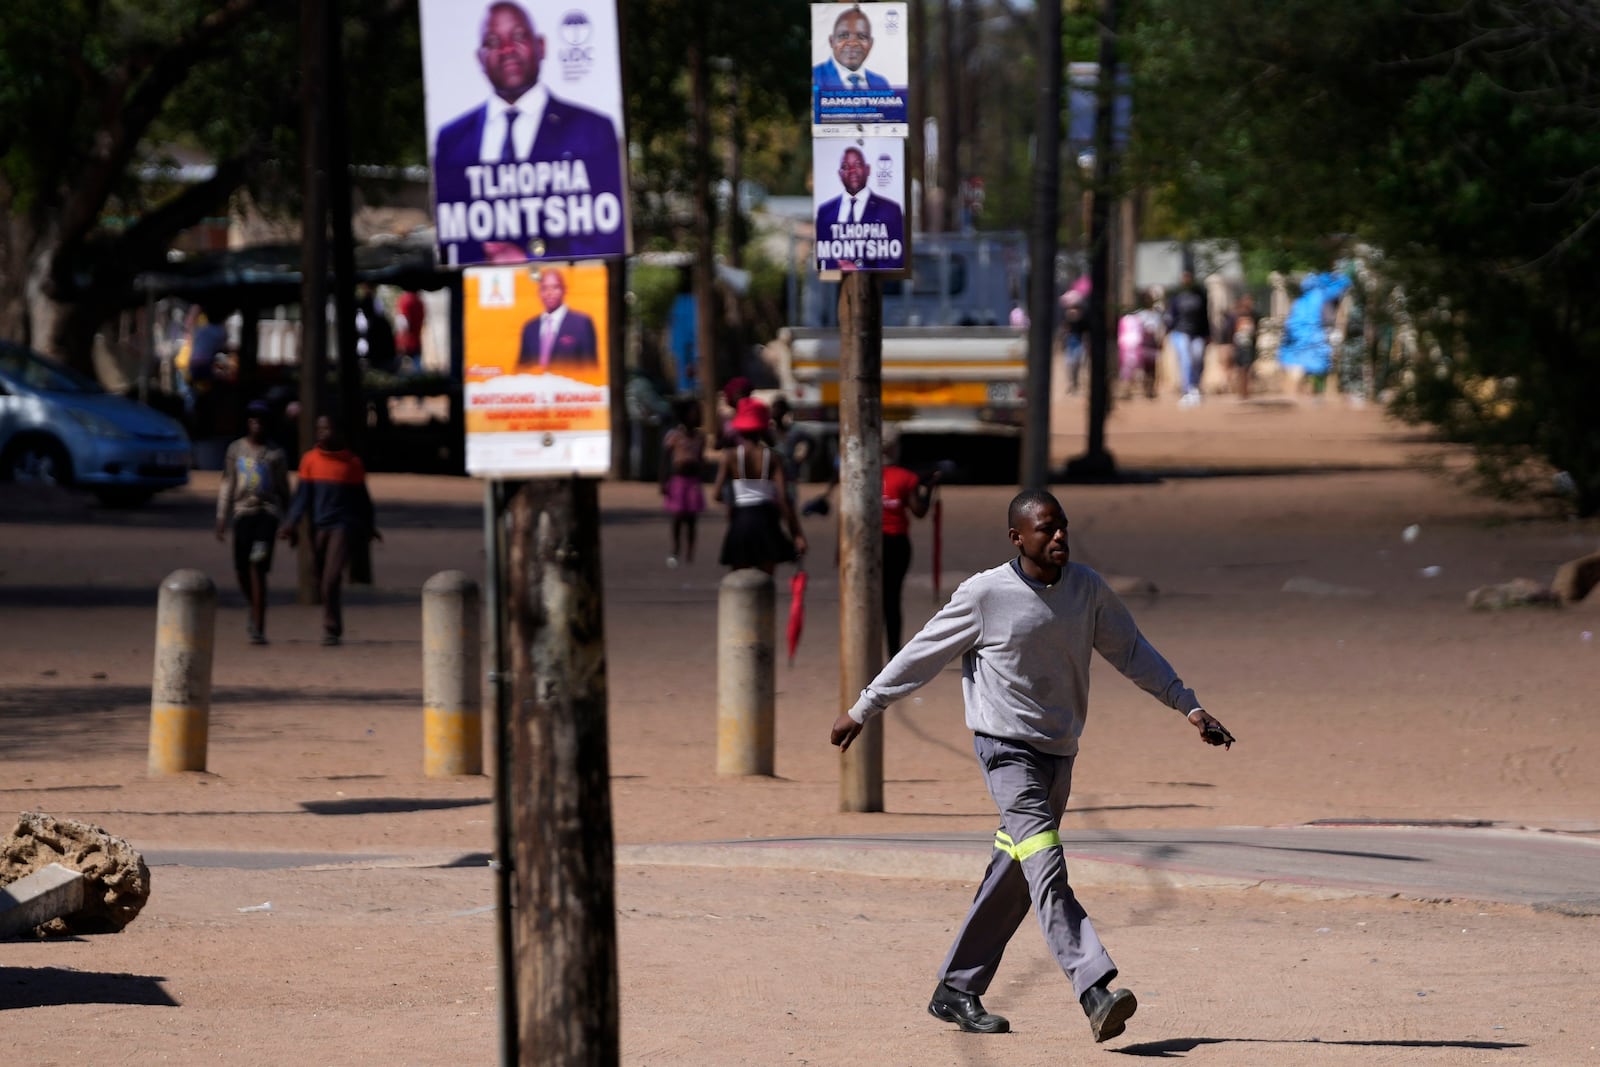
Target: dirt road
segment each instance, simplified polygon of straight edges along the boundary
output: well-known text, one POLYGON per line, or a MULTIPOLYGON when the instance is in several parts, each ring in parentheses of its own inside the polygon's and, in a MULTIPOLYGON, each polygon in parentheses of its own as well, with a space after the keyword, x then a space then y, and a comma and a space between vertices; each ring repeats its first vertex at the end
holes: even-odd
MULTIPOLYGON (((418 590, 439 569, 482 573, 481 488, 466 481, 395 476, 373 480, 387 542, 377 551, 377 585, 351 594, 344 647, 318 648, 315 609, 290 604, 291 567, 280 561, 266 648, 246 644, 242 601, 226 584, 226 550, 211 540, 208 478, 137 513, 105 512, 75 499, 0 501, 0 807, 88 818, 148 851, 201 848, 342 854, 326 866, 156 867, 149 908, 122 934, 61 943, 0 945, 0 997, 10 1062, 433 1064, 491 1061, 496 1051, 490 878, 481 866, 429 866, 489 849, 488 780, 435 781, 421 776, 418 590), (155 589, 178 566, 202 566, 222 583, 208 774, 144 777, 155 589)), ((1058 488, 1072 521, 1074 556, 1106 573, 1147 579, 1160 593, 1129 600, 1146 633, 1242 741, 1230 753, 1207 749, 1166 711, 1100 665, 1067 831, 1297 825, 1319 819, 1465 820, 1584 836, 1600 835, 1593 701, 1600 616, 1584 609, 1471 614, 1462 605, 1469 588, 1521 576, 1548 580, 1558 563, 1596 548, 1600 529, 1472 497, 1440 473, 1460 463, 1369 409, 1221 403, 1194 410, 1139 403, 1119 412, 1109 440, 1123 466, 1163 473, 1146 484, 1058 488)), ((1018 935, 988 1005, 1012 1017, 1016 1034, 983 1040, 951 1033, 923 1012, 935 968, 973 887, 971 882, 825 872, 623 865, 618 869, 624 1061, 636 1064, 1039 1064, 1121 1053, 1221 1064, 1600 1063, 1588 951, 1594 921, 1506 906, 1365 897, 1329 901, 1248 890, 1088 885, 1084 897, 1142 1006, 1124 1038, 1097 1048, 1037 937, 1018 935)), ((809 622, 796 666, 780 669, 776 776, 725 780, 714 775, 716 518, 708 518, 697 564, 666 570, 666 531, 652 487, 616 484, 602 492, 615 839, 621 844, 992 830, 992 812, 973 764, 953 673, 892 710, 886 720, 886 813, 841 815, 827 726, 840 704, 832 530, 814 520, 809 622)), ((945 490, 945 595, 960 577, 1005 558, 1002 486, 945 490)), ((910 627, 934 610, 925 525, 905 598, 910 627)), ((1064 416, 1057 456, 1075 451, 1077 426, 1064 416)))

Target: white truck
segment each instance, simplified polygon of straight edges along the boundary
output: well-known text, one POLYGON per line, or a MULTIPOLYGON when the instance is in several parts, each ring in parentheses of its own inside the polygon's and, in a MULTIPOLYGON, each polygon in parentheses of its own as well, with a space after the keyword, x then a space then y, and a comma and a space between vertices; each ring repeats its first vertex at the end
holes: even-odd
MULTIPOLYGON (((900 429, 902 462, 912 466, 954 461, 953 480, 1010 480, 1016 477, 1025 404, 1027 341, 1025 327, 1012 324, 1013 309, 1022 306, 1027 282, 1026 240, 1022 234, 920 235, 913 240, 914 278, 883 283, 882 400, 884 422, 900 429)), ((826 479, 837 452, 839 382, 838 367, 837 285, 809 276, 791 279, 791 308, 798 303, 800 324, 784 328, 766 350, 766 359, 778 375, 781 392, 795 408, 796 427, 815 442, 808 478, 826 479)))

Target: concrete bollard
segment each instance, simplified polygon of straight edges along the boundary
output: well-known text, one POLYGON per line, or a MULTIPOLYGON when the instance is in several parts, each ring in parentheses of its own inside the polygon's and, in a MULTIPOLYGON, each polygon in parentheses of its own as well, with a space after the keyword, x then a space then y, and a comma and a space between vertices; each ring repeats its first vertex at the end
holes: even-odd
POLYGON ((429 777, 482 774, 482 753, 480 599, 478 584, 458 570, 438 572, 425 583, 422 593, 424 731, 424 774, 429 777))
POLYGON ((774 773, 775 715, 774 583, 771 576, 751 567, 730 572, 720 583, 718 605, 718 729, 717 774, 722 775, 770 775, 774 773))
POLYGON ((211 699, 214 621, 217 588, 208 576, 196 569, 179 569, 163 580, 158 596, 156 645, 152 688, 148 772, 151 776, 206 769, 209 712, 211 699))

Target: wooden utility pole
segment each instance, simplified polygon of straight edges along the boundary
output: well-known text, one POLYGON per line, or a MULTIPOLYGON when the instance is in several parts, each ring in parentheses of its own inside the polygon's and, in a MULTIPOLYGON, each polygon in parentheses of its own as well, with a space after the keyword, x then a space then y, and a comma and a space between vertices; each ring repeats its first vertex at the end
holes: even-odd
MULTIPOLYGON (((328 79, 327 21, 320 0, 301 0, 303 186, 301 328, 298 358, 299 392, 298 444, 302 454, 314 447, 316 419, 320 413, 322 379, 327 366, 327 332, 326 309, 328 282, 329 250, 326 230, 329 198, 326 87, 328 79)), ((297 557, 297 602, 311 605, 320 601, 310 537, 301 537, 297 557)))
MULTIPOLYGON (((866 272, 848 272, 840 286, 838 313, 840 336, 839 373, 840 452, 839 541, 841 706, 850 707, 883 665, 882 562, 882 288, 880 278, 866 272)), ((882 717, 873 718, 841 758, 840 811, 875 812, 884 810, 882 717)))
POLYGON ((1095 120, 1094 174, 1091 192, 1090 243, 1090 291, 1088 299, 1089 335, 1090 405, 1087 450, 1067 463, 1067 477, 1091 482, 1116 478, 1115 460, 1104 445, 1105 425, 1109 407, 1108 354, 1110 327, 1110 238, 1108 222, 1113 195, 1111 187, 1114 148, 1114 103, 1117 91, 1117 61, 1116 46, 1117 0, 1103 0, 1095 120))
POLYGON ((524 482, 508 502, 506 538, 509 582, 507 623, 510 666, 511 801, 515 881, 517 1025, 521 1064, 604 1067, 620 1063, 614 864, 607 731, 607 694, 600 558, 598 482, 592 478, 524 482))
POLYGON ((1055 264, 1058 243, 1062 82, 1061 9, 1058 3, 1043 3, 1037 7, 1040 57, 1036 97, 1036 154, 1033 173, 1033 221, 1030 248, 1027 408, 1020 484, 1024 487, 1045 487, 1049 481, 1049 470, 1052 351, 1056 307, 1055 264))
POLYGON ((338 423, 347 447, 360 453, 366 434, 366 409, 355 322, 355 266, 347 107, 347 96, 343 71, 341 3, 337 0, 324 0, 327 95, 328 162, 332 248, 333 282, 338 364, 338 423))

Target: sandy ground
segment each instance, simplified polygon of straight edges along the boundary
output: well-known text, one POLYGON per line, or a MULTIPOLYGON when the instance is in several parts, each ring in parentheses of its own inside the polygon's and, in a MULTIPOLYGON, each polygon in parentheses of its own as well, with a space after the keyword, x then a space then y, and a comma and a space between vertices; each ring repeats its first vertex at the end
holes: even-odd
MULTIPOLYGON (((491 877, 480 863, 438 864, 490 848, 489 780, 422 776, 418 589, 440 569, 483 573, 481 487, 468 481, 385 475, 373 480, 387 542, 377 550, 377 584, 349 595, 346 646, 318 648, 316 609, 291 603, 292 560, 279 558, 268 648, 249 647, 224 548, 209 538, 212 475, 135 513, 104 511, 76 498, 0 498, 0 812, 36 809, 93 821, 149 852, 202 848, 340 853, 318 867, 156 866, 151 904, 124 933, 62 942, 0 944, 0 1001, 8 1063, 436 1064, 490 1061, 497 1053, 491 877), (177 566, 200 566, 222 582, 208 772, 156 780, 145 776, 155 588, 177 566)), ((1148 578, 1160 593, 1129 599, 1147 634, 1242 741, 1218 752, 1101 664, 1067 828, 1278 826, 1329 818, 1460 819, 1600 836, 1600 768, 1593 759, 1600 613, 1589 608, 1468 613, 1466 591, 1519 576, 1548 580, 1560 562, 1596 549, 1600 528, 1474 497, 1450 478, 1462 457, 1366 408, 1221 401, 1190 411, 1139 401, 1117 412, 1107 439, 1123 468, 1162 473, 1141 484, 1058 487, 1072 521, 1074 556, 1108 574, 1148 578)), ((988 1039, 959 1035, 923 1013, 933 975, 973 884, 823 872, 623 866, 618 869, 623 1061, 636 1064, 1043 1064, 1123 1053, 1215 1064, 1600 1063, 1600 1025, 1589 953, 1595 922, 1497 905, 1086 886, 1083 896, 1142 1006, 1124 1039, 1095 1047, 1064 981, 1029 930, 1021 931, 987 1003, 1012 1018, 1017 1033, 988 1039)), ((808 627, 795 665, 779 668, 777 775, 751 780, 716 777, 714 630, 720 517, 706 520, 698 563, 666 570, 666 530, 652 487, 617 483, 603 488, 614 832, 618 844, 993 828, 950 673, 886 716, 886 812, 840 814, 837 757, 825 737, 840 704, 832 530, 814 520, 808 627)), ((961 577, 1005 558, 1004 486, 946 488, 943 594, 961 577)), ((910 627, 936 604, 924 524, 906 597, 910 627)), ((1055 454, 1070 456, 1082 440, 1081 410, 1062 409, 1055 454)))

